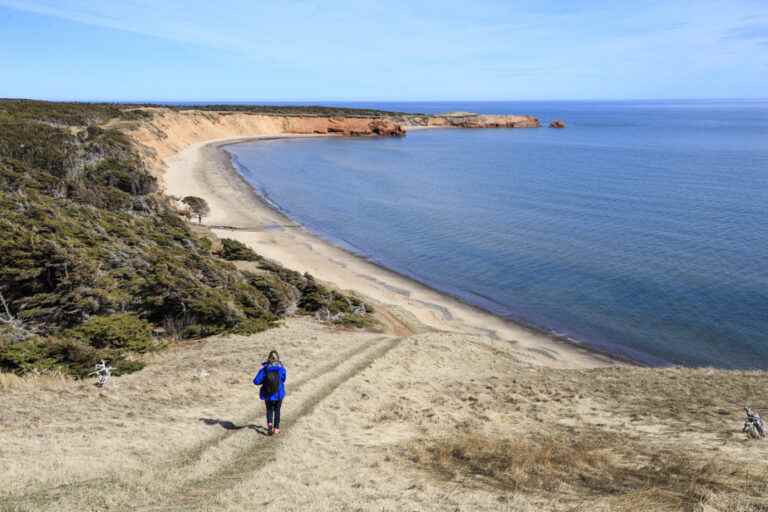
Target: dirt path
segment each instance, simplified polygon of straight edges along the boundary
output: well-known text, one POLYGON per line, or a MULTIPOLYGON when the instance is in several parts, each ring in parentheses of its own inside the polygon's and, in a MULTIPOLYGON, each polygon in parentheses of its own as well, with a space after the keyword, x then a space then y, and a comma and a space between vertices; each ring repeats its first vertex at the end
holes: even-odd
MULTIPOLYGON (((215 449, 230 436, 243 429, 249 429, 259 432, 258 426, 254 422, 261 425, 264 414, 260 403, 259 406, 250 412, 236 423, 231 421, 212 418, 203 418, 199 420, 209 424, 219 424, 225 429, 223 433, 185 453, 178 458, 186 463, 201 459, 206 451, 215 449)), ((334 373, 345 361, 356 360, 358 356, 366 354, 376 347, 391 338, 382 337, 375 340, 370 344, 362 344, 344 353, 337 359, 319 367, 310 374, 288 383, 291 394, 300 393, 308 383, 314 383, 317 379, 334 373)), ((285 415, 286 422, 291 421, 290 412, 285 415)), ((177 466, 179 461, 174 461, 170 466, 177 466)))
MULTIPOLYGON (((189 481, 174 493, 166 496, 159 496, 156 502, 149 506, 135 508, 140 511, 167 510, 192 510, 205 506, 210 498, 252 477, 273 459, 284 443, 290 441, 291 434, 290 429, 286 430, 278 437, 271 438, 264 436, 262 429, 252 425, 254 431, 262 435, 255 438, 248 448, 237 453, 235 457, 219 470, 204 478, 189 481)), ((302 397, 290 401, 294 403, 298 403, 298 407, 288 409, 283 417, 283 425, 293 425, 299 420, 312 414, 322 402, 341 386, 364 370, 399 344, 402 338, 381 338, 350 357, 345 357, 335 363, 335 367, 323 373, 307 380, 320 383, 307 393, 296 393, 302 397)))
POLYGON ((67 504, 63 509, 92 510, 94 498, 100 495, 119 497, 130 501, 122 504, 135 510, 189 510, 203 507, 216 495, 253 476, 272 460, 284 444, 290 442, 292 425, 318 411, 324 401, 340 387, 381 358, 400 343, 400 337, 382 336, 361 343, 339 354, 327 363, 318 365, 309 372, 288 383, 290 394, 283 407, 283 424, 285 428, 280 437, 266 437, 263 426, 263 405, 255 405, 252 398, 242 405, 248 410, 234 421, 228 419, 201 417, 199 421, 213 428, 222 427, 222 432, 162 463, 158 466, 144 468, 143 475, 128 471, 117 479, 114 474, 42 489, 6 498, 0 504, 0 512, 12 511, 56 509, 63 499, 67 504))

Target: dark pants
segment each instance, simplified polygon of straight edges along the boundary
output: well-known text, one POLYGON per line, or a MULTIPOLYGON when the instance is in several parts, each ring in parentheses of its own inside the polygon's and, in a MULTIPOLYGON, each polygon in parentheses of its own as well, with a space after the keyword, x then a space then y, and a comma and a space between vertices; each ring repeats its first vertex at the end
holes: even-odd
POLYGON ((280 424, 280 414, 281 410, 282 400, 278 400, 274 401, 270 400, 265 400, 266 407, 267 419, 267 423, 271 425, 275 428, 279 428, 280 424))

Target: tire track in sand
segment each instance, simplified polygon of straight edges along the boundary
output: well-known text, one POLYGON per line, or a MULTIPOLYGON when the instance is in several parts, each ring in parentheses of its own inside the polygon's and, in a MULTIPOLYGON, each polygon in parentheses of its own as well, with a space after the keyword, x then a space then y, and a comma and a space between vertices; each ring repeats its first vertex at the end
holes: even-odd
MULTIPOLYGON (((307 383, 331 372, 345 361, 353 359, 360 354, 369 350, 378 343, 391 338, 386 336, 382 336, 361 343, 355 348, 344 353, 337 359, 313 370, 311 374, 307 375, 288 383, 291 394, 300 392, 307 383)), ((200 459, 207 450, 212 449, 219 445, 231 436, 237 433, 240 429, 230 429, 184 452, 172 462, 175 466, 179 463, 178 459, 182 459, 183 463, 189 463, 200 459)), ((244 418, 239 419, 237 423, 250 423, 263 416, 262 408, 258 406, 258 411, 255 410, 250 414, 244 418)))
MULTIPOLYGON (((35 508, 42 507, 48 502, 55 501, 69 494, 90 488, 95 491, 111 484, 117 483, 113 475, 74 482, 70 482, 56 486, 30 490, 21 494, 3 497, 4 505, 19 507, 23 504, 33 505, 35 508)), ((382 336, 359 343, 352 349, 345 352, 337 359, 316 368, 309 374, 299 378, 290 383, 291 394, 300 393, 307 383, 314 381, 324 375, 332 374, 333 370, 343 366, 345 362, 354 360, 359 356, 368 352, 373 353, 375 348, 385 341, 400 340, 389 336, 382 336)), ((205 453, 218 447, 229 438, 240 431, 240 429, 230 429, 182 452, 177 456, 159 466, 178 473, 179 468, 188 467, 203 458, 205 453)), ((239 418, 237 422, 250 423, 263 416, 263 408, 257 407, 244 418, 239 418)), ((295 415, 283 415, 287 419, 293 419, 295 415)), ((5 510, 0 506, 0 512, 5 510)))
MULTIPOLYGON (((246 449, 240 452, 220 469, 203 478, 193 480, 182 486, 173 495, 161 497, 154 503, 133 509, 146 512, 164 510, 192 510, 205 505, 206 499, 232 488, 264 467, 264 462, 269 461, 285 440, 290 439, 290 430, 278 438, 267 438, 260 436, 246 449)), ((341 371, 331 372, 327 380, 317 389, 301 400, 299 406, 283 415, 285 421, 292 423, 313 413, 317 406, 336 391, 340 387, 366 369, 397 346, 403 338, 384 338, 374 345, 368 344, 370 350, 362 351, 362 355, 343 365, 337 365, 335 369, 342 367, 341 371)))

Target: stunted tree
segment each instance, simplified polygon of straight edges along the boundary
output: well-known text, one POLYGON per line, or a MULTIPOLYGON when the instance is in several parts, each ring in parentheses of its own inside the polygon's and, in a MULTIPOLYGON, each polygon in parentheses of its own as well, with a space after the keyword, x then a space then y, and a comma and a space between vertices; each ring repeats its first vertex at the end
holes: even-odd
POLYGON ((34 333, 26 328, 21 320, 17 318, 12 314, 8 305, 1 291, 0 292, 0 327, 5 326, 8 330, 7 334, 8 334, 13 342, 17 342, 22 341, 34 335, 34 333))
POLYGON ((182 202, 188 206, 192 214, 198 217, 199 224, 203 223, 202 222, 202 218, 206 216, 210 213, 210 208, 206 201, 200 197, 192 196, 187 196, 182 199, 182 202))

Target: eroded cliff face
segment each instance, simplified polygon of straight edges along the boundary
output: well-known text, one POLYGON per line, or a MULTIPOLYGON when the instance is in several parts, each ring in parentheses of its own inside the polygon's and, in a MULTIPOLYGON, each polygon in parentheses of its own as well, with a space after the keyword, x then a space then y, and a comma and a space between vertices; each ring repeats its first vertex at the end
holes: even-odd
POLYGON ((420 115, 394 115, 390 117, 340 116, 287 116, 224 111, 177 110, 160 107, 149 109, 153 114, 152 118, 127 124, 123 129, 137 144, 153 170, 158 174, 162 174, 164 160, 190 145, 207 141, 266 136, 295 135, 391 136, 403 136, 409 127, 503 128, 534 128, 540 126, 537 118, 529 116, 507 115, 482 115, 467 113, 457 113, 432 116, 420 115))
POLYGON ((123 131, 133 139, 156 174, 162 174, 163 161, 189 145, 207 141, 253 137, 292 135, 392 136, 403 136, 407 132, 401 122, 388 118, 364 117, 285 116, 256 114, 244 112, 217 112, 190 110, 181 111, 163 108, 148 109, 153 113, 152 118, 124 126, 123 131))
POLYGON ((348 136, 405 136, 405 130, 402 125, 390 119, 383 118, 349 117, 285 117, 283 122, 284 133, 293 134, 334 134, 348 136))

